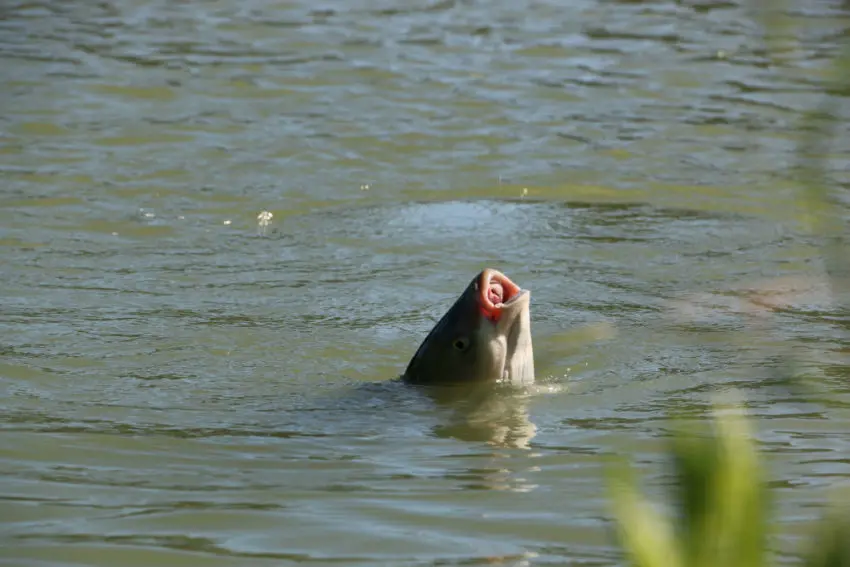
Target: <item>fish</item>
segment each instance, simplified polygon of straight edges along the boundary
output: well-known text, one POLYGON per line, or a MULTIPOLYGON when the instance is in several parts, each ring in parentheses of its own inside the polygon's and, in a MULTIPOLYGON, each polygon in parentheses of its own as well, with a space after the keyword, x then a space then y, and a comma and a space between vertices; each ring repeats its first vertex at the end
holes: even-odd
POLYGON ((424 339, 410 361, 402 377, 405 382, 417 384, 478 383, 500 383, 519 386, 532 384, 534 380, 534 362, 531 331, 530 304, 530 291, 520 287, 498 270, 486 268, 474 277, 464 291, 424 339))

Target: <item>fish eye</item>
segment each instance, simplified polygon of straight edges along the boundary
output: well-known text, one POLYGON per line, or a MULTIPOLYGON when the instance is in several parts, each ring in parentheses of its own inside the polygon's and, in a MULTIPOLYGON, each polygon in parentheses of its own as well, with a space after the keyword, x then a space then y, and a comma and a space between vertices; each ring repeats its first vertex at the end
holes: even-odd
POLYGON ((468 349, 469 345, 469 341, 466 337, 461 337, 456 339, 453 343, 453 347, 457 350, 462 352, 468 349))

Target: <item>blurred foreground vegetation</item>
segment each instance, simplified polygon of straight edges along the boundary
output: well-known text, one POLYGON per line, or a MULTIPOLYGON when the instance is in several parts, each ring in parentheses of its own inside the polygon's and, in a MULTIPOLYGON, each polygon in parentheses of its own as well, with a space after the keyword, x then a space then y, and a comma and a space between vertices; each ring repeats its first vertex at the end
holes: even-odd
MULTIPOLYGON (((680 424, 670 438, 668 451, 673 463, 672 513, 667 518, 640 493, 631 469, 625 465, 613 466, 609 472, 609 488, 618 525, 619 540, 633 566, 640 567, 712 567, 717 566, 760 567, 770 565, 768 538, 771 528, 771 503, 759 457, 745 416, 739 405, 715 406, 715 415, 710 432, 697 433, 680 424)), ((833 507, 821 521, 812 527, 810 540, 800 554, 805 567, 850 567, 850 511, 845 492, 843 501, 836 497, 833 507)))
MULTIPOLYGON (((625 463, 609 467, 609 490, 616 519, 618 539, 631 565, 642 567, 702 567, 715 566, 760 567, 775 564, 770 551, 772 501, 758 452, 742 404, 715 404, 711 431, 696 432, 679 423, 669 440, 668 453, 671 458, 673 478, 668 514, 641 495, 633 472, 625 463)), ((846 129, 842 115, 850 89, 850 45, 844 32, 844 44, 834 58, 823 89, 822 103, 799 125, 798 164, 791 174, 800 182, 799 218, 819 241, 830 286, 838 301, 845 314, 850 267, 846 238, 846 208, 832 183, 829 162, 834 138, 846 129)), ((850 489, 832 494, 832 504, 821 520, 812 524, 797 563, 808 567, 850 567, 850 489)), ((795 3, 782 0, 754 0, 756 11, 761 17, 764 45, 778 72, 783 72, 795 45, 794 20, 789 11, 795 3)))

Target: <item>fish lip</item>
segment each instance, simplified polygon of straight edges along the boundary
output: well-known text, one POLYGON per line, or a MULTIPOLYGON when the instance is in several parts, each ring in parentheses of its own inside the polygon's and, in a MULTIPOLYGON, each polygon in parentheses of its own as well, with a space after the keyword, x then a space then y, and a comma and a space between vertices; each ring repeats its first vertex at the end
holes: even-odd
POLYGON ((530 296, 530 291, 526 289, 520 288, 519 292, 512 296, 507 302, 503 302, 502 305, 504 307, 509 307, 516 303, 527 296, 530 296))
POLYGON ((523 301, 527 301, 530 295, 529 290, 523 289, 498 270, 489 268, 482 271, 478 279, 478 295, 479 307, 483 315, 491 321, 498 322, 504 310, 512 308, 515 305, 523 301), (501 286, 504 296, 508 297, 507 301, 496 304, 491 301, 489 294, 491 282, 496 282, 501 286))

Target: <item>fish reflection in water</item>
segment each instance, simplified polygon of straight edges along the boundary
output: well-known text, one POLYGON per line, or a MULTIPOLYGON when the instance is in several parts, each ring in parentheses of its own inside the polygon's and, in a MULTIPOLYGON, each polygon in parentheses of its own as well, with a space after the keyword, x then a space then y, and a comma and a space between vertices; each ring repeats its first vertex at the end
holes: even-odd
POLYGON ((531 394, 527 391, 507 386, 500 386, 489 384, 422 387, 436 404, 451 409, 445 421, 434 427, 433 431, 438 437, 453 438, 470 442, 483 442, 499 447, 528 448, 537 431, 537 426, 530 420, 528 405, 531 394))
POLYGON ((516 387, 512 385, 488 383, 423 385, 407 384, 397 378, 387 381, 359 383, 352 393, 340 393, 335 407, 340 411, 350 411, 350 407, 363 407, 371 413, 381 411, 383 418, 393 423, 400 421, 410 423, 412 419, 422 424, 423 429, 436 437, 474 443, 485 443, 494 447, 528 449, 537 432, 537 427, 530 419, 529 404, 538 392, 544 390, 543 386, 516 387))

